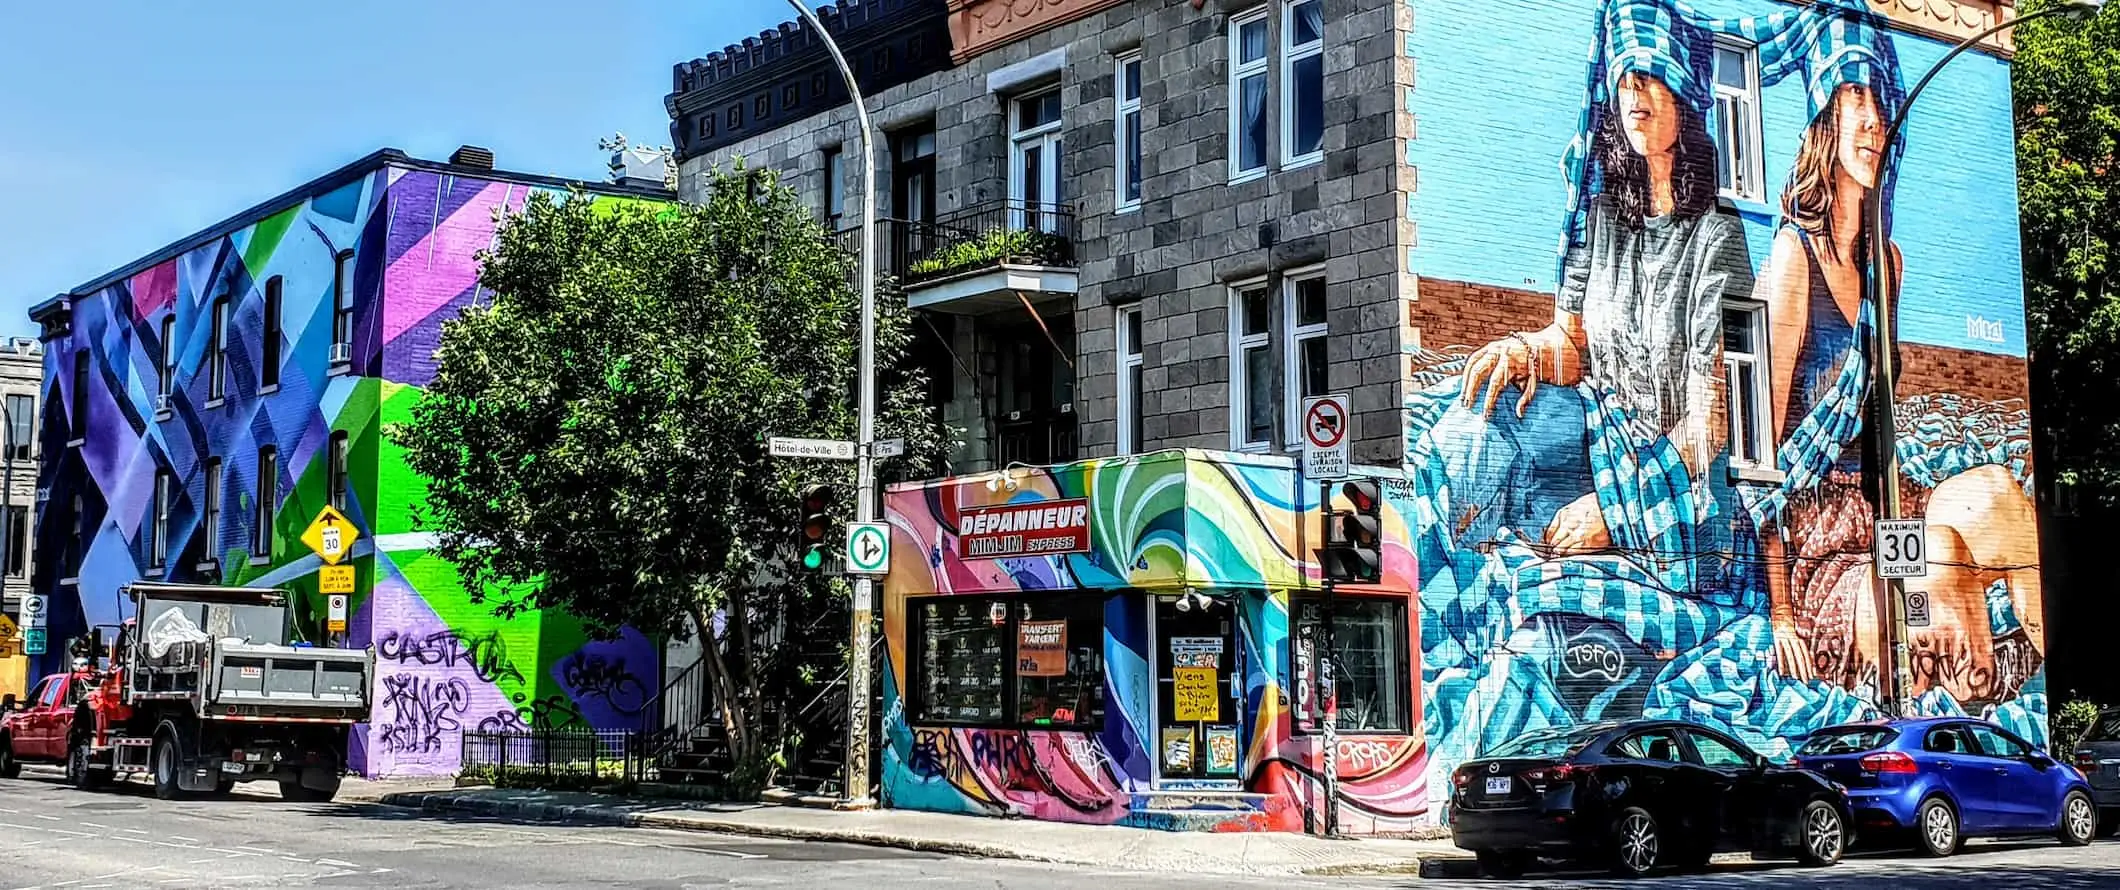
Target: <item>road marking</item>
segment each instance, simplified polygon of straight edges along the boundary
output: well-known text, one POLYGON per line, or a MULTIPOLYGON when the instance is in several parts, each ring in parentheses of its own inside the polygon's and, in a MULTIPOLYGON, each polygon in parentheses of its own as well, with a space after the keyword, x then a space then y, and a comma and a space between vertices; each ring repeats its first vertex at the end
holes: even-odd
POLYGON ((126 828, 120 830, 127 833, 145 835, 149 833, 147 831, 139 829, 126 828))
POLYGON ((221 861, 228 857, 210 857, 191 860, 187 864, 203 864, 221 861))
POLYGON ((315 860, 315 864, 341 868, 358 868, 356 864, 333 859, 324 858, 315 860))
POLYGON ((97 823, 84 821, 77 822, 77 824, 87 827, 109 830, 109 826, 97 823))
POLYGON ((199 839, 189 837, 185 836, 171 835, 170 838, 176 841, 192 843, 200 843, 199 839))
POLYGON ((35 818, 43 820, 56 822, 62 820, 58 817, 42 814, 31 814, 35 818))
POLYGON ((238 845, 234 845, 234 849, 242 850, 265 855, 272 855, 275 851, 269 849, 238 845))
POLYGON ((371 871, 370 874, 380 874, 391 873, 395 869, 380 867, 371 871))
POLYGON ((47 828, 46 831, 53 833, 63 834, 77 837, 92 838, 101 837, 91 832, 81 832, 68 829, 52 828, 47 828))

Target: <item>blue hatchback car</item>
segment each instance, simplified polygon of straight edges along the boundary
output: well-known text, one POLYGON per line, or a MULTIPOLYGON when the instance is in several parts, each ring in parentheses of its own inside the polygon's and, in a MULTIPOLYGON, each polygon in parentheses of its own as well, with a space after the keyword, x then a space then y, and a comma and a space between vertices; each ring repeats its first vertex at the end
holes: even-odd
POLYGON ((1845 785, 1856 820, 1859 846, 1880 846, 1911 840, 1914 847, 1934 856, 1949 856, 1969 837, 2049 835, 2068 845, 2088 845, 2097 831, 2098 812, 2083 774, 1992 723, 1960 717, 1899 720, 1829 727, 1810 734, 1796 752, 1798 765, 1845 785))

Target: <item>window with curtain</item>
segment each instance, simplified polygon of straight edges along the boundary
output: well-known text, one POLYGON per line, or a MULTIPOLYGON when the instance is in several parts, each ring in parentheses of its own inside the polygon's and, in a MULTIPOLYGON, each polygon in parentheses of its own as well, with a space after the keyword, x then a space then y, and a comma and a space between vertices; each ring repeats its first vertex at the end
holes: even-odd
POLYGON ((1267 166, 1268 138, 1267 106, 1269 81, 1269 23, 1266 7, 1260 7, 1231 17, 1230 22, 1230 154, 1232 161, 1231 178, 1246 178, 1263 172, 1267 166))
POLYGON ((1142 58, 1137 52, 1117 57, 1114 84, 1116 101, 1115 124, 1115 143, 1118 148, 1115 173, 1116 206, 1121 213, 1138 207, 1142 196, 1143 161, 1141 138, 1142 112, 1142 58))
POLYGON ((1285 166, 1315 161, 1322 157, 1324 90, 1324 26, 1321 0, 1309 0, 1288 5, 1282 31, 1282 66, 1283 100, 1281 134, 1285 166))
POLYGON ((7 394, 6 402, 8 428, 7 455, 12 460, 29 460, 33 451, 36 406, 34 396, 27 394, 7 394))
MULTIPOLYGON (((1341 596, 1335 602, 1333 632, 1338 703, 1338 731, 1361 733, 1399 733, 1411 731, 1409 633, 1406 604, 1403 600, 1341 596)), ((1316 698, 1316 654, 1324 637, 1323 602, 1313 596, 1296 599, 1297 621, 1291 640, 1297 707, 1295 717, 1306 729, 1315 726, 1319 715, 1316 698)))

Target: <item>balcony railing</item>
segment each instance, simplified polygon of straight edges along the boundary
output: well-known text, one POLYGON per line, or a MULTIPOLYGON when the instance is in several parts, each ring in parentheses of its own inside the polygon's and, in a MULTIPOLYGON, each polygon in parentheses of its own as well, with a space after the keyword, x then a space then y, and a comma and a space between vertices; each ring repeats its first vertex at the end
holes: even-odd
MULTIPOLYGON (((882 267, 907 286, 1007 264, 1067 268, 1075 266, 1075 218, 1072 208, 1061 205, 1003 202, 966 209, 931 222, 896 219, 878 219, 878 245, 882 267)), ((840 232, 841 243, 851 252, 859 250, 859 227, 840 232)))

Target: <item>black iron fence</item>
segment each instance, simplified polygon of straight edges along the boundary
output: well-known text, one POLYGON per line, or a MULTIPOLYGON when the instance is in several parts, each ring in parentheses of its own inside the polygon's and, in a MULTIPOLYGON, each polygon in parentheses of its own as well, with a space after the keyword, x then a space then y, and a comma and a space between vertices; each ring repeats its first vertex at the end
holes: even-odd
POLYGON ((569 728, 492 732, 464 732, 462 736, 462 776, 467 779, 490 782, 498 786, 587 787, 655 780, 655 763, 644 734, 636 732, 569 728))
MULTIPOLYGON (((1064 205, 1007 201, 973 207, 929 222, 899 219, 878 219, 877 236, 880 266, 904 284, 915 284, 966 272, 1007 264, 1070 268, 1075 265, 1076 220, 1072 208, 1064 205)), ((858 252, 861 243, 859 227, 840 232, 841 244, 850 252, 858 252)))

